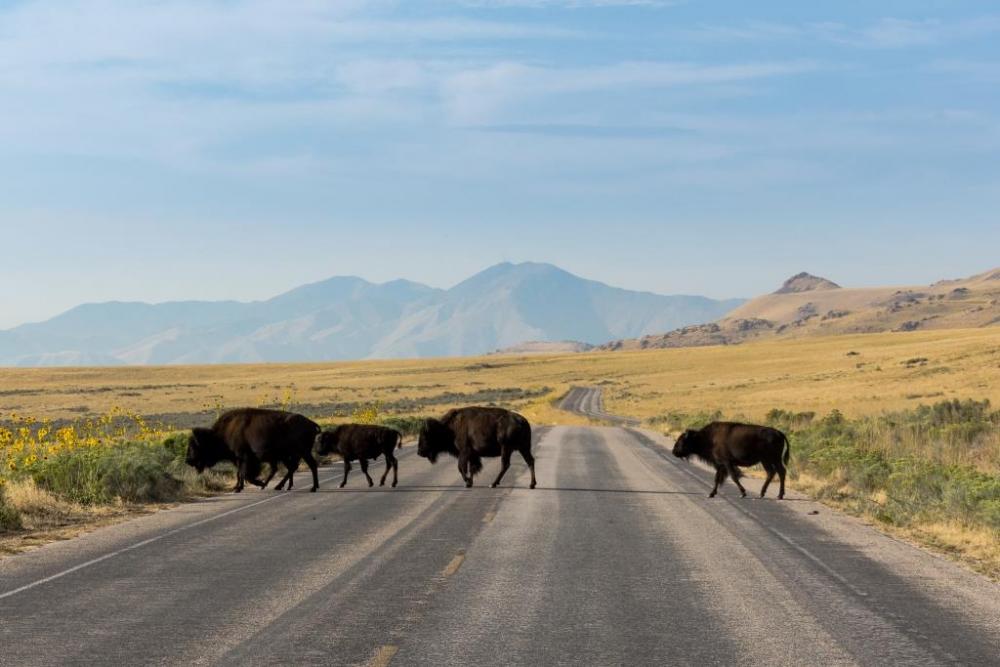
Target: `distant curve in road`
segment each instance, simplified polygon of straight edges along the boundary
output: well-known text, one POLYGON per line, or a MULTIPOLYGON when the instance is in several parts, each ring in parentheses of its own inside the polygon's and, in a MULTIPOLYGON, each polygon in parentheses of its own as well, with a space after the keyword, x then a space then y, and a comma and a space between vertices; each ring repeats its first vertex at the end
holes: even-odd
MULTIPOLYGON (((706 498, 711 476, 700 468, 673 460, 662 437, 630 427, 556 427, 535 430, 539 488, 529 491, 524 463, 515 461, 502 488, 486 488, 498 461, 489 459, 473 490, 464 489, 452 458, 430 466, 407 447, 400 455, 400 487, 368 489, 357 476, 339 491, 328 468, 319 494, 252 492, 192 503, 0 561, 0 597, 0 619, 0 664, 328 664, 340 665, 757 664, 777 665, 996 664, 1000 639, 1000 586, 804 499, 740 499, 730 485, 713 501, 706 498)), ((586 389, 579 405, 602 407, 586 389)))

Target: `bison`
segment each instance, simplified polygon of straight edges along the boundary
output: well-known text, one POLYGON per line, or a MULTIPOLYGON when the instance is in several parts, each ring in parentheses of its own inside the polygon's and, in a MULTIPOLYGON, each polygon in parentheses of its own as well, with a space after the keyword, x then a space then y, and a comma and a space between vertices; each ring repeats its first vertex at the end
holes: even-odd
POLYGON ((276 488, 281 491, 287 481, 289 490, 293 484, 293 475, 301 460, 305 460, 312 473, 313 483, 311 491, 315 492, 319 488, 317 463, 312 454, 314 440, 321 429, 317 424, 302 415, 278 410, 244 408, 226 412, 219 417, 211 428, 194 428, 189 439, 185 463, 196 468, 199 473, 221 461, 232 461, 237 467, 237 481, 234 492, 241 492, 247 481, 264 489, 275 475, 279 462, 286 467, 287 473, 276 488), (270 466, 270 474, 264 482, 258 478, 262 462, 270 466))
POLYGON ((459 471, 467 487, 473 487, 473 478, 482 468, 481 457, 501 457, 501 468, 491 487, 497 487, 510 465, 510 457, 514 451, 519 452, 531 471, 530 489, 536 486, 534 459, 531 453, 531 428, 527 420, 521 415, 505 409, 492 407, 467 407, 449 411, 440 419, 429 419, 424 422, 419 435, 418 446, 418 455, 429 460, 433 465, 441 452, 457 457, 459 471))
POLYGON ((316 436, 317 453, 321 455, 337 453, 342 456, 344 464, 344 477, 339 487, 344 488, 351 468, 350 461, 358 459, 362 471, 367 479, 369 488, 373 486, 373 482, 368 473, 368 459, 375 460, 381 455, 385 457, 386 468, 379 485, 383 486, 389 471, 393 471, 392 487, 396 487, 398 480, 398 461, 394 455, 394 450, 398 447, 402 447, 402 434, 397 430, 381 426, 360 424, 345 424, 328 431, 322 432, 316 436))
POLYGON ((715 484, 708 498, 715 497, 728 473, 745 498, 746 492, 740 481, 742 474, 738 467, 752 466, 760 463, 768 474, 759 494, 763 497, 776 472, 780 478, 779 500, 784 498, 786 470, 790 455, 790 444, 785 434, 778 430, 770 427, 728 422, 714 422, 699 430, 687 430, 677 438, 672 451, 674 456, 685 459, 692 455, 716 467, 715 484))

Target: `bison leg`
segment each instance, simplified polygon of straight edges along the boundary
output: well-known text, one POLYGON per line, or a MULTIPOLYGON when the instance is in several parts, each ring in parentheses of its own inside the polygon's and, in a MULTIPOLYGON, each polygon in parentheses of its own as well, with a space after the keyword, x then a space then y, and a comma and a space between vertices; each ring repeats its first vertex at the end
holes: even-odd
POLYGON ((783 500, 785 493, 785 488, 786 468, 783 463, 779 462, 777 468, 780 482, 778 499, 783 500))
POLYGON ((491 488, 496 488, 506 473, 510 466, 511 450, 505 447, 501 451, 501 466, 498 475, 491 485, 491 488))
POLYGON ((389 473, 393 468, 395 463, 395 459, 391 453, 387 452, 385 456, 386 468, 380 480, 379 486, 384 486, 385 481, 389 473))
POLYGON ((288 489, 291 490, 293 482, 292 481, 294 473, 298 468, 299 460, 297 458, 283 461, 287 471, 285 476, 275 488, 279 491, 283 489, 286 482, 288 483, 288 489))
POLYGON ((742 497, 746 497, 746 490, 742 485, 740 481, 742 474, 740 470, 736 466, 732 464, 727 465, 730 477, 731 477, 741 493, 742 497))
POLYGON ((256 477, 259 473, 259 464, 257 464, 255 460, 248 458, 240 462, 239 467, 240 474, 244 483, 247 481, 259 487, 264 488, 264 483, 256 477))
POLYGON ((239 493, 243 491, 244 485, 244 480, 242 474, 238 468, 237 475, 237 481, 235 486, 232 492, 239 493))
POLYGON ((277 464, 269 464, 270 470, 268 477, 264 480, 262 488, 266 488, 267 486, 275 476, 277 472, 277 464))
POLYGON ((397 485, 398 481, 398 459, 393 456, 393 480, 391 485, 394 489, 397 485))
POLYGON ((368 472, 368 463, 367 459, 363 456, 359 458, 360 467, 368 483, 369 488, 370 487, 374 486, 373 481, 368 472))
POLYGON ((760 492, 760 497, 763 498, 765 497, 767 489, 772 481, 776 473, 775 468, 769 464, 765 464, 764 466, 767 476, 763 485, 760 492))
POLYGON ((471 488, 473 484, 473 479, 470 471, 467 475, 467 472, 470 467, 469 456, 463 452, 459 457, 458 462, 458 469, 467 488, 471 488))
POLYGON ((344 462, 344 474, 343 479, 338 488, 344 488, 347 482, 348 476, 351 469, 350 461, 345 458, 343 464, 344 462))
POLYGON ((717 494, 719 488, 726 478, 727 472, 725 467, 717 467, 716 469, 715 482, 714 486, 708 497, 713 499, 717 494))
POLYGON ((536 483, 534 462, 534 458, 529 450, 522 450, 521 454, 529 468, 531 477, 530 485, 529 489, 533 489, 536 487, 536 483))
POLYGON ((313 485, 310 490, 311 492, 315 492, 319 489, 318 472, 318 466, 316 461, 311 452, 307 452, 304 457, 303 457, 310 470, 313 481, 313 485))

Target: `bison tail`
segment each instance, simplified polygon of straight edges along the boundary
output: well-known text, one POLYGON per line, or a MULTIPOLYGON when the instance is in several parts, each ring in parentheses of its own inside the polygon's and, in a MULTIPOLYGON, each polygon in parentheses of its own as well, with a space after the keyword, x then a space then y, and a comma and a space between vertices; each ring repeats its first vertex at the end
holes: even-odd
POLYGON ((787 466, 789 462, 790 458, 790 442, 786 435, 782 434, 784 442, 784 446, 783 463, 787 466))
POLYGON ((403 445, 403 435, 401 432, 397 432, 397 436, 398 440, 396 446, 397 449, 401 449, 403 445))

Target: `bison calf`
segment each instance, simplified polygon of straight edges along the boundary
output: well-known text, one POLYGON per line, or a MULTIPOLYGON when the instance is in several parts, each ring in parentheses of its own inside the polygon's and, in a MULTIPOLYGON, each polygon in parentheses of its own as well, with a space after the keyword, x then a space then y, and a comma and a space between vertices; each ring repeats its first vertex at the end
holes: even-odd
POLYGON ((768 475, 759 494, 763 497, 775 474, 779 475, 780 485, 778 500, 783 499, 785 491, 786 466, 790 456, 790 445, 785 434, 775 428, 727 422, 714 422, 700 430, 686 430, 676 441, 672 451, 675 456, 685 459, 693 455, 716 468, 715 484, 709 496, 714 498, 727 475, 731 477, 745 498, 746 492, 740 481, 742 474, 739 468, 759 464, 763 466, 768 475))
POLYGON ((241 493, 247 481, 264 489, 275 474, 279 463, 284 464, 288 472, 276 488, 281 491, 286 481, 292 489, 293 475, 301 460, 305 460, 312 473, 314 492, 318 489, 318 466, 312 455, 313 442, 321 427, 304 416, 279 410, 244 408, 226 412, 218 418, 211 428, 194 428, 188 442, 186 463, 196 468, 199 473, 221 461, 232 461, 237 467, 237 483, 233 491, 241 493), (258 479, 262 463, 269 463, 270 475, 264 482, 258 479))
POLYGON ((339 426, 329 431, 323 432, 316 436, 317 453, 324 455, 336 452, 342 456, 344 464, 344 477, 339 487, 344 488, 351 468, 350 461, 358 459, 362 471, 367 479, 370 488, 374 484, 368 473, 368 459, 375 460, 381 455, 385 457, 386 468, 379 485, 383 486, 389 471, 393 471, 392 487, 396 487, 398 480, 398 461, 394 455, 394 450, 402 445, 402 434, 394 429, 380 426, 359 424, 348 424, 339 426))
POLYGON ((536 486, 534 460, 531 451, 531 427, 523 416, 505 409, 489 407, 468 407, 449 411, 440 419, 427 419, 420 432, 418 444, 418 455, 434 463, 441 452, 447 453, 458 458, 458 469, 467 487, 473 487, 473 478, 482 468, 481 457, 501 457, 501 468, 491 487, 497 487, 510 465, 510 458, 514 451, 519 452, 529 467, 531 474, 530 489, 536 486))

